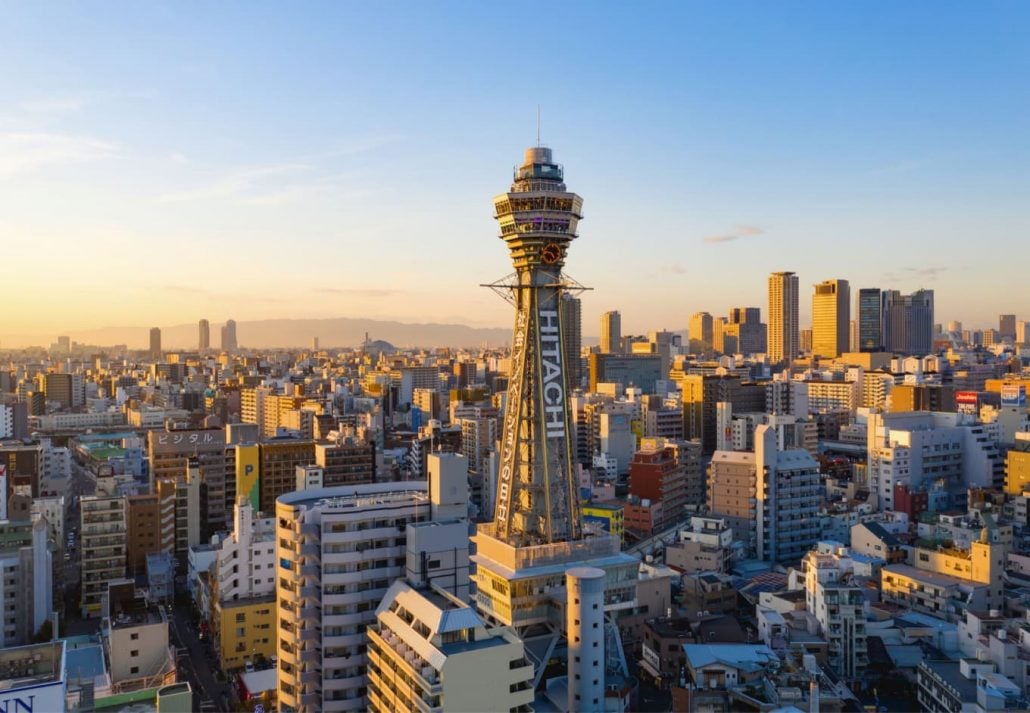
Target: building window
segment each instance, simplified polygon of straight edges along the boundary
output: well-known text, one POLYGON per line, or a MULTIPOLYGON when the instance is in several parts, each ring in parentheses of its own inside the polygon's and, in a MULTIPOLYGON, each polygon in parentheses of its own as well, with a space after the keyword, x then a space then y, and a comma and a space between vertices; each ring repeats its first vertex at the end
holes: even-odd
POLYGON ((131 650, 130 652, 130 656, 133 657, 135 657, 139 655, 139 651, 137 650, 131 650))
POLYGON ((139 636, 139 634, 137 633, 131 633, 130 635, 130 639, 133 640, 138 640, 139 636))
POLYGON ((139 667, 131 667, 130 670, 130 674, 138 674, 139 672, 139 667))

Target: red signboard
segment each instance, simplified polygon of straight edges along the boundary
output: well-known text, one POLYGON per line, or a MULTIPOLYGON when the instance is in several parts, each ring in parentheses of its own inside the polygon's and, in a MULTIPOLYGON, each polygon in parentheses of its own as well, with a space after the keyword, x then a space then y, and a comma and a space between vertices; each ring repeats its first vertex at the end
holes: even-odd
POLYGON ((958 404, 963 404, 976 405, 978 402, 978 392, 972 391, 960 391, 955 393, 955 402, 958 404))

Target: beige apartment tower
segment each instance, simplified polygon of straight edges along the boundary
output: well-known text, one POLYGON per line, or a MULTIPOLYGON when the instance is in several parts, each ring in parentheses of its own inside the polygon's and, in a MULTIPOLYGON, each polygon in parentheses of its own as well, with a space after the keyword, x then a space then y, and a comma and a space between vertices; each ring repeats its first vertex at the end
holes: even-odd
POLYGON ((797 275, 792 272, 777 272, 770 275, 768 281, 769 302, 768 307, 768 356, 771 363, 791 362, 800 354, 799 333, 799 284, 797 275))
POLYGON ((813 302, 813 322, 812 351, 814 356, 828 358, 836 358, 850 349, 850 290, 848 280, 830 279, 814 285, 813 302))

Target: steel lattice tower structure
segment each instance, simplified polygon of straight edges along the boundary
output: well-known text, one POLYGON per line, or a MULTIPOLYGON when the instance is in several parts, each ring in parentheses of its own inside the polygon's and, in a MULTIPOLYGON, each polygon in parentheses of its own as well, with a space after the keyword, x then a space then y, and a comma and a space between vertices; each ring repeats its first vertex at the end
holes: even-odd
POLYGON ((510 377, 503 423, 494 521, 496 538, 516 547, 572 541, 582 538, 577 484, 574 479, 570 413, 567 398, 571 386, 568 375, 561 300, 564 293, 583 289, 576 283, 569 281, 561 274, 569 244, 576 236, 577 223, 582 217, 582 198, 566 189, 562 167, 553 161, 551 149, 540 146, 526 149, 524 163, 515 169, 511 190, 493 199, 501 237, 509 248, 516 273, 491 286, 515 305, 515 323, 512 343, 510 377))

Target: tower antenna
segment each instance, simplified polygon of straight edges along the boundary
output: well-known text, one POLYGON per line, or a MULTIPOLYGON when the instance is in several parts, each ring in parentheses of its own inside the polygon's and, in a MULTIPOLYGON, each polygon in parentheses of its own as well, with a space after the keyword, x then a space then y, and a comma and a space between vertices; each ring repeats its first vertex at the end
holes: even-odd
POLYGON ((541 107, 539 103, 538 105, 537 128, 537 147, 541 147, 541 107))

